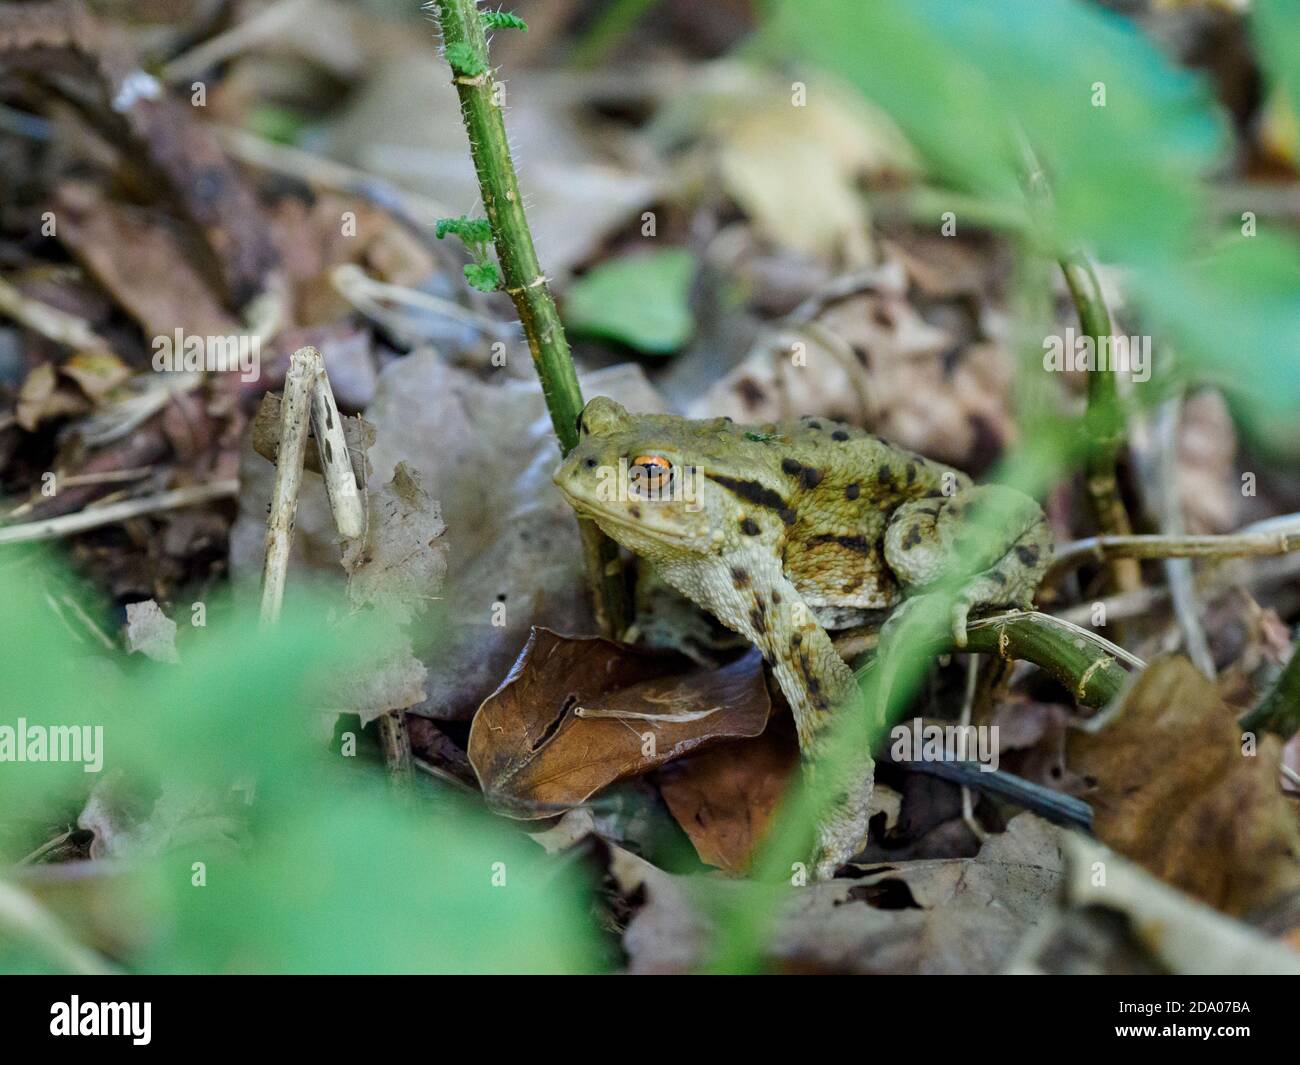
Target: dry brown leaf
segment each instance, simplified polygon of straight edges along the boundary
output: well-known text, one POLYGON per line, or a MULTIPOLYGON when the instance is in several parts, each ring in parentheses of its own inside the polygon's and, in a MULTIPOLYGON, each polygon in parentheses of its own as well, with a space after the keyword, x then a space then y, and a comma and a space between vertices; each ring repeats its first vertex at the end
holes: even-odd
POLYGON ((1097 837, 1162 880, 1227 913, 1239 916, 1300 885, 1300 839, 1294 815, 1278 789, 1281 742, 1274 736, 1259 734, 1257 753, 1246 756, 1235 711, 1221 700, 1214 686, 1183 657, 1171 657, 1150 664, 1115 717, 1095 734, 1073 733, 1067 753, 1073 771, 1098 781, 1094 792, 1085 796, 1093 804, 1097 837))
POLYGON ((241 333, 241 326, 223 306, 217 293, 194 263, 194 254, 158 212, 110 201, 95 185, 68 182, 60 186, 56 193, 59 217, 58 237, 142 327, 147 338, 172 336, 177 328, 192 336, 231 335, 241 333))
POLYGON ((766 955, 771 966, 802 972, 903 973, 995 973, 1006 965, 1028 931, 1048 916, 1062 878, 1062 831, 1029 813, 1012 819, 1006 832, 990 838, 975 858, 902 862, 868 868, 856 879, 843 878, 799 887, 779 887, 672 875, 613 847, 611 872, 624 894, 644 893, 645 903, 626 928, 624 943, 633 973, 673 973, 694 970, 709 961, 714 927, 706 914, 740 904, 771 902, 762 893, 774 891, 785 893, 766 955))
POLYGON ((824 83, 801 108, 792 107, 788 86, 759 84, 736 96, 713 136, 721 140, 718 163, 722 185, 744 210, 764 238, 806 254, 854 264, 868 262, 871 255, 870 223, 859 182, 870 171, 891 171, 896 177, 915 168, 911 150, 887 116, 851 95, 824 83))
POLYGON ((112 392, 131 377, 132 371, 112 352, 101 350, 77 351, 60 366, 60 372, 75 382, 93 403, 100 404, 112 392))
MULTIPOLYGON (((1026 941, 1010 970, 1021 973, 1249 974, 1300 974, 1300 956, 1285 946, 1285 932, 1254 927, 1231 918, 1171 888, 1103 846, 1079 833, 1064 833, 1061 840, 1065 857, 1062 899, 1064 908, 1041 933, 1026 941), (1281 943, 1268 937, 1277 934, 1281 943)), ((1287 927, 1284 911, 1272 915, 1287 927)))
POLYGON ((471 728, 468 754, 488 802, 501 812, 524 820, 546 817, 579 804, 611 782, 648 771, 713 741, 760 735, 767 723, 771 704, 758 655, 749 655, 719 670, 695 670, 681 657, 659 655, 597 637, 568 637, 534 626, 526 646, 502 686, 482 703, 471 728))
POLYGON ((19 393, 16 410, 16 421, 24 430, 33 431, 43 421, 68 415, 84 413, 89 406, 83 397, 69 387, 60 387, 54 364, 44 362, 33 369, 24 381, 19 393))
POLYGON ((668 808, 689 838, 702 862, 739 874, 748 872, 755 847, 765 835, 777 807, 799 764, 797 741, 788 716, 776 716, 760 738, 723 744, 687 756, 663 768, 658 775, 658 785, 668 808))
MULTIPOLYGON (((537 380, 483 380, 447 364, 437 353, 425 350, 392 363, 381 373, 375 398, 365 415, 377 428, 377 440, 370 454, 375 471, 370 484, 386 476, 400 459, 420 467, 456 541, 457 556, 446 586, 448 622, 435 651, 427 657, 429 697, 416 712, 440 719, 469 719, 514 663, 534 624, 568 632, 595 632, 583 571, 581 546, 573 511, 554 487, 550 476, 559 462, 553 429, 537 380)), ((580 376, 584 395, 607 395, 636 411, 657 412, 663 405, 640 368, 623 364, 580 376)), ((265 523, 264 500, 252 516, 265 523)))

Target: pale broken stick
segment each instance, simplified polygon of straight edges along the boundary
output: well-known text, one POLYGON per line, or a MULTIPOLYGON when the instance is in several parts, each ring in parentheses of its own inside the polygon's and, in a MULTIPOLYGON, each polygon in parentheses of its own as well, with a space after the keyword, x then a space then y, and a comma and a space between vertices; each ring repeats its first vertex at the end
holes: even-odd
POLYGON ((261 620, 264 625, 276 622, 280 616, 299 493, 303 474, 305 453, 311 417, 312 393, 321 364, 320 354, 313 348, 302 348, 292 354, 283 390, 281 432, 266 540, 261 609, 261 620))
POLYGON ((365 511, 358 488, 342 422, 322 359, 316 349, 309 349, 316 354, 317 368, 311 395, 311 424, 317 443, 320 462, 330 504, 338 531, 344 538, 355 539, 365 533, 365 511))
POLYGON ((267 530, 261 615, 263 623, 273 623, 280 617, 298 498, 304 469, 309 428, 314 430, 321 468, 336 526, 343 537, 351 539, 365 534, 365 512, 358 489, 343 426, 320 352, 312 347, 303 347, 292 354, 283 392, 279 445, 276 457, 276 473, 267 530))

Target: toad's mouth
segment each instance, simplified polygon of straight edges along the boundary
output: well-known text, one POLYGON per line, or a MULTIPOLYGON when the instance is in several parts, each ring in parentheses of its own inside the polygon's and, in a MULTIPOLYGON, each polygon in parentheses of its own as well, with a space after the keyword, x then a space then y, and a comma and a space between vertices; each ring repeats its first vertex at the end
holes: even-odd
POLYGON ((678 530, 669 529, 641 520, 635 520, 628 517, 623 513, 596 504, 587 499, 575 496, 561 489, 570 503, 579 514, 594 521, 602 527, 608 525, 635 532, 652 539, 686 545, 689 538, 686 534, 678 530))

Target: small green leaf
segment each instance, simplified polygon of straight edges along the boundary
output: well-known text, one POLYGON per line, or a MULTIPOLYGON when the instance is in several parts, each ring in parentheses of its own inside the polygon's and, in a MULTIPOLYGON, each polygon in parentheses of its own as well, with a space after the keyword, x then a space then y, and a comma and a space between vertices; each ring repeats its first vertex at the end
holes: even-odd
POLYGON ((468 42, 460 41, 447 45, 445 51, 447 60, 457 74, 468 77, 476 77, 484 73, 487 68, 485 62, 468 42))
POLYGON ((495 291, 500 287, 501 277, 497 266, 490 262, 475 262, 464 266, 464 275, 468 284, 479 291, 488 292, 495 291))
POLYGON ((449 233, 458 236, 467 245, 484 245, 492 240, 491 224, 485 219, 470 219, 464 215, 457 218, 445 218, 437 220, 435 228, 435 236, 441 240, 449 233))
POLYGON ((511 12, 501 11, 485 11, 480 13, 481 20, 486 28, 495 29, 514 29, 527 32, 528 26, 524 20, 511 12))
POLYGON ((695 267, 694 255, 684 249, 672 249, 614 260, 598 266, 570 286, 564 305, 566 325, 576 333, 613 339, 648 354, 669 355, 683 346, 693 333, 695 325, 688 298, 695 267))
POLYGON ((768 442, 777 439, 776 435, 767 433, 752 431, 748 431, 743 434, 745 439, 755 442, 768 442))

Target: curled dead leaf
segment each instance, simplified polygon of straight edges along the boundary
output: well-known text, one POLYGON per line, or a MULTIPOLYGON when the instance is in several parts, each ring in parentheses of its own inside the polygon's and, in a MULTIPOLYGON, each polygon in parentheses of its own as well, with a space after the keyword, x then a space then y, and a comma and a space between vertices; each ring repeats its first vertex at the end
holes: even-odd
POLYGON ((758 655, 748 655, 719 670, 697 670, 678 655, 660 655, 597 637, 568 637, 534 626, 527 644, 504 683, 481 704, 471 729, 467 753, 489 804, 503 814, 522 819, 544 818, 575 806, 614 781, 640 774, 715 741, 762 734, 772 706, 758 655))

